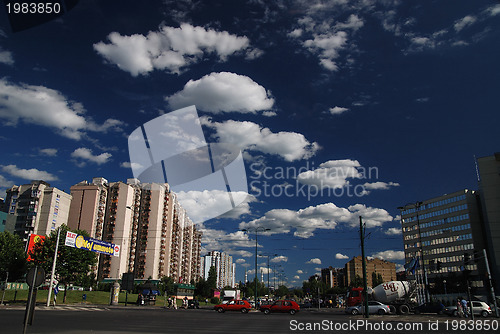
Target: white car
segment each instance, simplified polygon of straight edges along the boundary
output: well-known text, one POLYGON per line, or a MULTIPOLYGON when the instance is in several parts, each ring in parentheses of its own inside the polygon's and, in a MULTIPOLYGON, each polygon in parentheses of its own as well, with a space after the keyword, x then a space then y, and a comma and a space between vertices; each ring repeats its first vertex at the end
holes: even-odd
MULTIPOLYGON (((377 301, 368 301, 368 310, 369 314, 377 314, 382 315, 391 313, 390 312, 390 308, 389 306, 377 301)), ((363 304, 359 304, 354 306, 348 307, 346 308, 345 312, 352 315, 363 314, 365 310, 365 308, 363 304)))

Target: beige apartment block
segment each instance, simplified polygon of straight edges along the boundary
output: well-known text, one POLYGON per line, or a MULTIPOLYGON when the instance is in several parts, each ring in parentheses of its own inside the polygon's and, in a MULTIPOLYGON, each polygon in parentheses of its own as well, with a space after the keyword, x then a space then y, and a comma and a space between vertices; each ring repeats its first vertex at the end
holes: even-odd
MULTIPOLYGON (((372 274, 374 272, 376 275, 381 274, 383 282, 386 282, 396 280, 396 264, 385 260, 376 258, 372 259, 366 259, 366 266, 368 285, 373 287, 372 274)), ((356 275, 363 278, 362 260, 362 256, 357 256, 352 259, 346 263, 344 273, 345 273, 346 285, 347 287, 355 279, 356 275)))
POLYGON ((69 208, 71 200, 71 196, 63 191, 53 187, 51 187, 49 183, 39 180, 30 183, 18 186, 13 186, 6 190, 6 196, 3 210, 8 213, 16 216, 16 221, 14 233, 20 236, 23 241, 27 243, 30 233, 45 235, 50 234, 51 231, 68 222, 69 208))
POLYGON ((108 193, 108 181, 103 178, 94 178, 91 183, 83 181, 71 187, 70 191, 73 199, 72 200, 69 214, 68 227, 72 230, 84 230, 88 232, 90 236, 97 239, 101 239, 108 193))

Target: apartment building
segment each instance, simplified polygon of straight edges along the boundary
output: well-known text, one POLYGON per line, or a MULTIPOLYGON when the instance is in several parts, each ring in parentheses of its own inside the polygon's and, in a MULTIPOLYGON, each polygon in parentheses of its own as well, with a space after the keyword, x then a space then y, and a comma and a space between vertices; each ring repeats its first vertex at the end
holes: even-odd
POLYGON ((208 252, 206 256, 201 257, 201 276, 206 280, 208 279, 209 271, 212 266, 215 267, 217 275, 217 281, 216 285, 219 290, 227 286, 235 287, 235 266, 232 260, 232 256, 231 256, 224 252, 212 251, 208 252))
POLYGON ((342 288, 345 286, 344 283, 345 279, 344 276, 344 268, 334 268, 331 266, 327 268, 323 268, 321 271, 321 276, 322 280, 326 285, 329 288, 342 288))
POLYGON ((126 183, 122 182, 109 183, 102 178, 94 178, 92 184, 80 183, 72 187, 76 199, 71 208, 72 216, 71 225, 95 234, 96 238, 102 235, 102 240, 119 245, 121 249, 119 257, 100 255, 98 275, 98 279, 120 278, 123 273, 134 272, 135 279, 158 279, 164 276, 170 276, 177 282, 189 282, 193 279, 197 280, 199 276, 199 255, 201 247, 201 234, 188 217, 186 212, 178 202, 174 193, 170 192, 169 184, 143 183, 136 179, 128 179, 126 183))
POLYGON ((101 239, 103 230, 105 213, 108 196, 109 185, 107 180, 101 177, 97 178, 93 178, 91 183, 83 181, 71 187, 70 192, 72 196, 72 202, 70 208, 68 223, 69 230, 85 230, 91 235, 89 236, 97 239, 101 239))
POLYGON ((30 183, 18 186, 14 186, 6 190, 6 197, 4 203, 4 211, 17 217, 14 229, 14 233, 20 236, 23 241, 27 242, 30 234, 33 233, 43 235, 47 235, 61 225, 68 223, 69 210, 72 196, 55 187, 51 187, 49 183, 38 180, 30 183))
MULTIPOLYGON (((396 264, 388 261, 377 258, 371 259, 366 259, 366 268, 368 285, 374 287, 373 276, 373 272, 377 277, 380 273, 383 282, 386 282, 396 280, 396 264)), ((356 256, 358 257, 353 257, 350 261, 346 263, 344 270, 345 278, 345 285, 349 286, 351 282, 355 280, 356 276, 363 277, 362 260, 362 256, 356 256)))

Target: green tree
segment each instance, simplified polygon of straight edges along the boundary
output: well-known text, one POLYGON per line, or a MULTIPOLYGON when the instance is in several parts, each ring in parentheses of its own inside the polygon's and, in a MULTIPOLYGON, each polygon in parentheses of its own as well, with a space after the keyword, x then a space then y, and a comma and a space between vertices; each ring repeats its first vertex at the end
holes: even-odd
MULTIPOLYGON (((66 295, 67 287, 70 283, 77 285, 84 285, 92 280, 93 274, 91 271, 92 267, 97 263, 97 254, 86 250, 65 246, 64 243, 65 236, 68 229, 66 225, 61 225, 61 236, 58 251, 56 269, 56 277, 65 287, 64 298, 63 302, 66 302, 66 295)), ((52 266, 57 238, 57 231, 52 231, 50 236, 46 237, 44 242, 40 244, 36 244, 33 251, 30 255, 34 260, 34 264, 39 265, 44 269, 47 274, 50 274, 52 266)), ((88 236, 88 232, 76 230, 74 232, 81 235, 88 236)))
POLYGON ((215 266, 211 266, 209 270, 209 272, 207 280, 207 287, 210 291, 216 289, 217 287, 217 272, 215 266))
POLYGON ((172 295, 175 293, 174 288, 174 281, 172 277, 167 276, 163 276, 160 281, 159 288, 160 291, 162 295, 166 294, 167 295, 172 295))
POLYGON ((363 279, 358 275, 357 274, 353 280, 351 280, 350 285, 352 287, 363 287, 363 279))
POLYGON ((6 231, 0 233, 0 279, 5 281, 8 272, 10 281, 14 281, 22 277, 26 272, 27 263, 26 260, 27 256, 24 250, 24 245, 22 240, 17 236, 6 231))
POLYGON ((200 278, 196 283, 196 287, 194 291, 194 294, 203 298, 210 298, 214 295, 211 293, 211 289, 208 286, 208 285, 207 281, 203 278, 200 278))
POLYGON ((289 290, 286 286, 282 285, 277 288, 275 292, 275 295, 280 297, 281 299, 289 294, 289 290))

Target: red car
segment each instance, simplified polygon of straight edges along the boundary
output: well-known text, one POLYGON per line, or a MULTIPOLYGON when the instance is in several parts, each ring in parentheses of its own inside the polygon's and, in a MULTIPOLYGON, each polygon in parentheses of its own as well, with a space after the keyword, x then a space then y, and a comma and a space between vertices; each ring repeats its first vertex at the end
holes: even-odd
POLYGON ((233 299, 224 304, 215 305, 214 308, 217 312, 222 313, 226 311, 239 311, 243 313, 248 313, 248 312, 251 308, 251 306, 248 301, 244 300, 239 300, 233 299))
POLYGON ((300 311, 300 307, 295 301, 289 300, 278 300, 271 304, 265 305, 260 306, 260 310, 266 314, 269 314, 273 312, 284 312, 289 313, 292 315, 299 311, 300 311))

